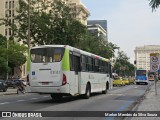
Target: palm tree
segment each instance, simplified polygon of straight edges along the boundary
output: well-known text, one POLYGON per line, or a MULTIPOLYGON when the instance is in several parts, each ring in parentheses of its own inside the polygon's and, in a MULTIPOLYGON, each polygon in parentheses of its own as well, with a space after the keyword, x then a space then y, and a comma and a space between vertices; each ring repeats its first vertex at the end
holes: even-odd
POLYGON ((159 7, 160 3, 160 0, 151 0, 149 4, 152 8, 152 10, 154 10, 159 7))

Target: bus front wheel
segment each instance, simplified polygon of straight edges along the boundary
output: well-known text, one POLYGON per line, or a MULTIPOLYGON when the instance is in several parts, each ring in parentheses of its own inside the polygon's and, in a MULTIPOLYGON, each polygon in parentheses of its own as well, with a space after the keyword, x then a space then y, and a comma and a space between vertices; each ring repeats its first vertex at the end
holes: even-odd
POLYGON ((108 84, 107 82, 105 90, 101 92, 103 93, 101 94, 106 94, 108 89, 108 84))

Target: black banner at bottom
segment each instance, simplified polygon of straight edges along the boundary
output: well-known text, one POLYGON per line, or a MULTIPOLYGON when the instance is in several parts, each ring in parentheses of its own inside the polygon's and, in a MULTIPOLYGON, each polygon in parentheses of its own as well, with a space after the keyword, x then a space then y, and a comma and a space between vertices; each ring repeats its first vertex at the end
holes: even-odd
POLYGON ((0 117, 160 117, 160 111, 0 111, 0 117))

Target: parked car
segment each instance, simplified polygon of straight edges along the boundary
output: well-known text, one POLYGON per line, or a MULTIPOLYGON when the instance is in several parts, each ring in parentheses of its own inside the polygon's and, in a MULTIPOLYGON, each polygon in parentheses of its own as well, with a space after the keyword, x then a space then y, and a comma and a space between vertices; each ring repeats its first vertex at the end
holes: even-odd
POLYGON ((130 83, 129 79, 128 78, 124 78, 122 79, 125 84, 125 85, 129 85, 130 83))
POLYGON ((3 90, 1 91, 6 92, 8 88, 7 83, 6 85, 5 80, 0 80, 0 91, 3 90))
POLYGON ((16 83, 12 80, 6 80, 6 82, 4 83, 6 83, 8 87, 12 87, 15 88, 16 87, 16 83))
POLYGON ((124 86, 125 84, 121 77, 117 77, 115 78, 114 78, 113 82, 113 86, 124 86))

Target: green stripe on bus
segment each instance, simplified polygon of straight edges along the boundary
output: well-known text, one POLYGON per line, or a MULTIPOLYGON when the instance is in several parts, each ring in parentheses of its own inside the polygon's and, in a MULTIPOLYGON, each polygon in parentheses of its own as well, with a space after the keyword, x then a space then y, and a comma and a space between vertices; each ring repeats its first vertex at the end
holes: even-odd
POLYGON ((69 59, 69 49, 65 49, 64 55, 62 61, 62 70, 67 71, 68 71, 70 70, 70 66, 69 62, 70 64, 69 59))

